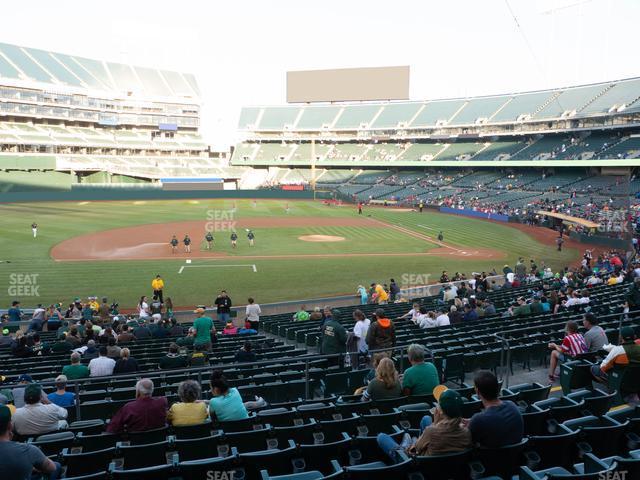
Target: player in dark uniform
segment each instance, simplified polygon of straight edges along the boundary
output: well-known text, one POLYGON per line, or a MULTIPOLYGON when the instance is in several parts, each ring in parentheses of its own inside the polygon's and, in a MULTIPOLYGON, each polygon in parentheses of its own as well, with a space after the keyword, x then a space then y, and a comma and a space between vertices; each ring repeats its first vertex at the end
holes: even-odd
POLYGON ((442 231, 440 231, 437 238, 438 238, 438 241, 442 242, 444 237, 442 231))
POLYGON ((185 253, 191 253, 191 240, 188 234, 186 234, 183 240, 184 247, 185 253))
POLYGON ((170 244, 172 248, 172 253, 177 253, 178 241, 176 235, 173 235, 171 240, 170 243, 170 244))
POLYGON ((252 230, 248 230, 247 237, 249 241, 249 245, 252 246, 254 246, 254 242, 255 236, 252 230))
POLYGON ((358 202, 358 206, 357 204, 358 210, 358 214, 360 214, 360 216, 363 212, 363 207, 362 202, 358 202))
POLYGON ((205 236, 206 246, 207 251, 208 250, 211 250, 213 242, 214 242, 214 238, 211 232, 209 231, 208 230, 205 236))
POLYGON ((236 231, 232 232, 230 237, 231 241, 231 245, 235 250, 237 243, 237 241, 238 237, 236 231))

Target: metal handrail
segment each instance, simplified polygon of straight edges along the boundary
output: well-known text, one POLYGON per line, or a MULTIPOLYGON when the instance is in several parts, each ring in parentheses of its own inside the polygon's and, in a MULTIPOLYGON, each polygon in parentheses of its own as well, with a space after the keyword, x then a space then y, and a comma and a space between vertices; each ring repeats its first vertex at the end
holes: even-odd
POLYGON ((501 376, 503 381, 503 384, 507 389, 509 385, 511 358, 511 353, 509 340, 497 333, 494 333, 494 336, 501 342, 500 365, 501 376), (506 374, 504 373, 506 368, 506 374))

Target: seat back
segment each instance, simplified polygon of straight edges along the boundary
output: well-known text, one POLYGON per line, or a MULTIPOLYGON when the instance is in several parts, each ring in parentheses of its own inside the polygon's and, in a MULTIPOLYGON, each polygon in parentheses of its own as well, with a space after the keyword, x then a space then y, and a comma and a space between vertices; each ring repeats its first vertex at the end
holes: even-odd
POLYGON ((198 424, 186 426, 172 426, 172 432, 178 439, 195 438, 200 438, 204 437, 211 436, 212 430, 212 426, 210 421, 198 424))
POLYGON ((178 464, 179 473, 183 480, 200 480, 205 479, 210 472, 229 472, 238 470, 238 458, 236 454, 225 457, 218 457, 206 458, 199 460, 181 461, 178 464))
POLYGON ((169 427, 165 426, 160 428, 139 432, 127 432, 126 436, 131 445, 141 445, 155 443, 164 441, 166 439, 168 432, 168 428, 169 427))
POLYGON ((478 457, 485 469, 485 475, 497 475, 503 478, 510 478, 517 473, 522 462, 522 458, 524 450, 528 443, 528 439, 524 439, 518 443, 497 448, 482 448, 478 449, 478 457))
POLYGON ((416 470, 420 472, 426 480, 464 480, 468 479, 470 474, 468 464, 472 458, 473 450, 469 449, 463 451, 438 455, 420 456, 413 457, 416 466, 416 470))
POLYGON ((115 446, 107 449, 84 453, 70 453, 65 449, 61 455, 63 462, 66 466, 66 477, 70 477, 86 475, 106 471, 115 454, 115 446))
POLYGON ((41 435, 34 440, 29 442, 33 445, 41 449, 46 456, 52 455, 56 455, 64 449, 72 447, 75 437, 74 433, 66 431, 67 432, 61 432, 43 435, 41 435))
POLYGON ((538 435, 529 437, 529 442, 528 449, 536 452, 541 457, 541 462, 537 468, 549 468, 555 466, 560 466, 570 470, 577 459, 577 450, 576 445, 579 435, 579 431, 572 431, 562 424, 558 424, 556 430, 553 434, 545 435, 538 435))

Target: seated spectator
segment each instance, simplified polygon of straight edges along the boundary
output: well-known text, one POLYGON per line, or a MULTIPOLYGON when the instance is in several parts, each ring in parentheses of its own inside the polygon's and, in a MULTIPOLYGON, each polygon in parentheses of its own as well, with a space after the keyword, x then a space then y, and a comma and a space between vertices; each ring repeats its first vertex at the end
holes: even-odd
POLYGON ((165 322, 160 320, 155 323, 149 324, 149 328, 151 331, 153 338, 165 338, 169 336, 169 330, 165 322))
POLYGON ((0 341, 0 347, 7 347, 11 346, 14 341, 14 339, 10 332, 11 331, 7 328, 2 328, 1 332, 0 341))
POLYGON ((469 304, 465 304, 464 308, 464 312, 463 319, 465 322, 478 320, 478 313, 477 313, 475 308, 474 308, 469 304))
POLYGON ((12 355, 18 358, 26 358, 34 356, 34 352, 30 346, 28 346, 28 341, 27 337, 23 335, 18 338, 16 342, 12 348, 12 355))
POLYGON ((112 359, 107 357, 107 346, 101 346, 99 350, 99 357, 95 358, 90 361, 88 366, 90 373, 90 377, 109 376, 113 374, 114 367, 116 362, 112 359))
POLYGON ((33 382, 32 377, 27 374, 22 374, 17 378, 17 383, 23 386, 12 388, 11 395, 13 398, 14 407, 19 408, 24 407, 25 403, 24 399, 26 386, 27 386, 33 382))
POLYGON ((599 323, 597 317, 592 313, 586 313, 583 318, 583 325, 587 331, 584 335, 584 338, 587 352, 596 352, 602 350, 607 341, 607 336, 604 330, 597 324, 599 323))
MULTIPOLYGON (((640 340, 637 340, 633 327, 626 326, 620 329, 619 345, 606 344, 602 349, 608 352, 604 360, 599 364, 592 365, 591 370, 595 380, 602 383, 607 383, 608 373, 614 366, 627 366, 631 365, 636 368, 640 368, 640 340)), ((624 401, 638 401, 635 398, 624 401)))
MULTIPOLYGON (((466 450, 472 447, 472 437, 468 429, 462 425, 462 410, 463 400, 459 393, 453 390, 446 389, 436 397, 437 402, 433 415, 433 419, 427 415, 423 417, 420 423, 421 434, 415 443, 406 448, 407 453, 421 456, 438 455, 466 450)), ((394 460, 398 460, 394 452, 401 448, 388 434, 382 433, 377 436, 377 443, 383 451, 394 460)))
POLYGON ((550 359, 549 380, 552 384, 557 378, 555 371, 558 364, 564 362, 569 358, 586 352, 587 350, 586 344, 583 336, 578 331, 578 324, 574 321, 568 321, 565 329, 566 335, 563 340, 561 346, 551 342, 548 346, 552 351, 550 359))
POLYGON ((122 328, 121 333, 118 335, 117 342, 119 344, 127 343, 135 341, 136 338, 130 330, 128 325, 123 325, 122 328))
POLYGON ((238 328, 234 326, 232 322, 228 322, 223 330, 222 334, 225 335, 234 335, 238 333, 238 328))
POLYGON ((24 396, 25 406, 17 409, 13 417, 13 421, 15 432, 22 436, 36 436, 54 432, 69 427, 66 420, 68 413, 66 409, 52 403, 42 393, 41 385, 32 383, 26 387, 24 396))
POLYGON ((174 403, 169 410, 167 418, 169 423, 175 426, 184 426, 200 424, 204 422, 208 417, 207 405, 200 400, 201 394, 201 386, 195 381, 191 380, 187 380, 180 383, 178 390, 178 395, 181 402, 174 403))
POLYGON ((208 365, 209 361, 207 353, 207 344, 200 343, 194 345, 194 351, 191 355, 189 362, 190 367, 198 367, 208 365))
POLYGON ((449 317, 451 325, 452 324, 457 324, 462 322, 463 318, 461 312, 459 311, 457 306, 453 305, 450 308, 449 317))
POLYGON ((184 335, 184 328, 179 324, 175 318, 171 318, 171 326, 169 330, 169 335, 172 336, 180 336, 184 335))
POLYGON ((499 400, 500 387, 497 379, 494 374, 488 371, 479 370, 474 377, 474 386, 477 394, 482 402, 484 410, 475 414, 470 420, 462 422, 467 424, 472 436, 473 442, 481 447, 494 448, 515 444, 521 441, 523 437, 524 427, 523 419, 520 411, 513 402, 499 400))
POLYGON ((89 340, 87 343, 87 347, 83 353, 82 355, 85 360, 91 360, 98 357, 99 355, 99 349, 97 348, 94 340, 89 340))
POLYGON ((195 339, 196 334, 196 330, 192 327, 190 327, 187 332, 187 336, 177 339, 176 342, 179 346, 193 346, 195 339))
POLYGON ((188 362, 186 357, 182 355, 179 355, 179 346, 175 343, 171 343, 169 346, 169 350, 168 354, 160 359, 158 365, 160 369, 177 369, 186 367, 188 362))
POLYGON ((323 317, 320 307, 316 306, 313 311, 310 315, 309 320, 313 321, 317 321, 322 319, 323 317))
POLYGON ((121 349, 120 354, 120 358, 116 361, 113 372, 115 374, 123 374, 134 373, 138 371, 139 369, 138 363, 136 359, 130 356, 130 350, 126 347, 121 349))
POLYGON ((211 374, 210 382, 211 392, 213 396, 210 401, 209 406, 209 413, 212 419, 216 419, 221 422, 228 421, 240 420, 248 417, 248 412, 236 387, 230 387, 221 371, 216 370, 211 374))
POLYGON ((66 341, 71 344, 72 348, 77 348, 82 345, 82 340, 78 331, 78 329, 76 325, 71 325, 73 326, 70 326, 69 330, 66 335, 66 341))
POLYGON ((252 350, 252 346, 250 342, 245 342, 242 348, 237 352, 235 356, 235 360, 240 363, 248 363, 257 361, 256 354, 252 350))
POLYGON ((401 316, 397 318, 397 320, 404 319, 410 319, 414 324, 417 323, 417 319, 420 313, 420 304, 416 302, 412 303, 412 307, 408 312, 401 316))
POLYGON ((494 315, 496 314, 496 310, 494 304, 489 300, 485 300, 484 303, 484 310, 485 316, 489 316, 494 315))
POLYGON ((167 401, 166 397, 153 397, 154 386, 153 381, 147 378, 143 378, 136 383, 136 399, 124 405, 112 418, 106 429, 110 433, 114 433, 119 434, 125 431, 130 432, 142 432, 160 428, 166 426, 167 410, 167 401))
POLYGON ((74 393, 66 391, 67 379, 66 375, 59 375, 55 380, 56 391, 49 394, 47 397, 50 402, 63 408, 75 406, 75 397, 74 393))
POLYGON ((68 380, 73 380, 90 377, 90 372, 87 366, 81 364, 81 357, 79 353, 75 352, 70 356, 71 364, 63 367, 62 371, 62 375, 66 376, 68 380))
POLYGON ((107 343, 107 356, 112 359, 116 360, 121 357, 120 356, 121 351, 121 347, 117 346, 116 343, 116 338, 110 335, 106 338, 108 338, 107 343))
POLYGON ((0 408, 0 460, 0 478, 14 480, 28 480, 34 478, 39 478, 37 474, 46 474, 50 480, 56 480, 60 478, 61 468, 60 464, 47 458, 39 448, 31 444, 22 442, 16 442, 12 441, 12 431, 16 428, 13 423, 11 410, 6 406, 2 405, 0 408))
POLYGON ((301 305, 299 311, 294 314, 293 316, 293 320, 296 321, 306 321, 310 319, 310 315, 306 310, 304 305, 301 305))
POLYGON ((402 393, 402 388, 400 384, 398 375, 393 362, 390 358, 384 358, 381 359, 376 370, 376 376, 368 385, 363 394, 362 401, 375 400, 400 397, 402 393))
POLYGON ((140 324, 133 329, 133 334, 136 340, 148 339, 152 337, 151 331, 149 329, 145 324, 144 319, 140 318, 138 323, 140 324))
POLYGON ((406 396, 413 395, 427 395, 432 393, 434 388, 440 383, 437 371, 433 363, 424 361, 425 353, 424 347, 418 344, 411 344, 407 351, 408 359, 411 365, 404 373, 402 380, 402 394, 406 396))

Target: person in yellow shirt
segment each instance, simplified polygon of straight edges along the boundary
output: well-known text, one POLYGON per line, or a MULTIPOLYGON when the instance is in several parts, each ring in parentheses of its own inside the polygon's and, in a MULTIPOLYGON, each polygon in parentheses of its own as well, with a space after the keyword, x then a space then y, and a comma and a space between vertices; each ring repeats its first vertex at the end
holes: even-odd
POLYGON ((169 410, 167 416, 168 422, 174 426, 186 426, 204 423, 208 418, 208 413, 207 404, 200 400, 201 394, 201 386, 195 381, 191 380, 187 380, 180 383, 178 389, 178 395, 181 402, 174 403, 169 410))
POLYGON ((153 291, 153 296, 157 296, 158 300, 163 304, 164 303, 163 298, 163 294, 164 282, 160 275, 159 274, 152 280, 151 284, 153 291))
POLYGON ((388 300, 388 294, 385 290, 381 284, 373 284, 370 286, 374 287, 375 292, 376 296, 376 300, 378 304, 386 304, 388 300))

